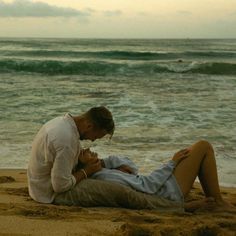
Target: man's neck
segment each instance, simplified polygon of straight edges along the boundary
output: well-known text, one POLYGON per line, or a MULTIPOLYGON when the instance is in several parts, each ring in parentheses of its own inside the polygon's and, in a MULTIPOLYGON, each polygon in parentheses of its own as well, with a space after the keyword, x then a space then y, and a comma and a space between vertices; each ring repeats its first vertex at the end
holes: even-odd
POLYGON ((82 133, 82 129, 84 121, 84 118, 81 116, 72 116, 72 118, 74 121, 76 125, 77 129, 80 135, 82 133))

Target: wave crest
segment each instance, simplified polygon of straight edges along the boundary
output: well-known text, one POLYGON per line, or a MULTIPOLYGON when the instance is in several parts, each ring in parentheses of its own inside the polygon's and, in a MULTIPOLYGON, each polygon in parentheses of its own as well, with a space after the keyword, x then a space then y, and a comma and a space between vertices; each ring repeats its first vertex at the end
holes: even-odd
POLYGON ((94 58, 107 59, 130 60, 171 60, 169 59, 175 60, 179 59, 200 58, 236 58, 236 52, 220 51, 221 52, 211 51, 196 51, 174 52, 162 52, 128 51, 111 50, 105 51, 77 51, 55 50, 23 50, 15 51, 1 50, 1 55, 8 56, 38 57, 42 57, 47 58, 47 57, 72 58, 94 58))
POLYGON ((226 75, 236 75, 236 64, 232 63, 209 62, 201 63, 174 63, 170 64, 160 63, 115 63, 100 61, 68 61, 46 60, 34 60, 9 59, 5 60, 0 60, 0 73, 13 72, 39 73, 43 74, 52 75, 95 75, 99 76, 120 75, 136 76, 141 75, 152 75, 160 73, 196 73, 203 74, 226 75))

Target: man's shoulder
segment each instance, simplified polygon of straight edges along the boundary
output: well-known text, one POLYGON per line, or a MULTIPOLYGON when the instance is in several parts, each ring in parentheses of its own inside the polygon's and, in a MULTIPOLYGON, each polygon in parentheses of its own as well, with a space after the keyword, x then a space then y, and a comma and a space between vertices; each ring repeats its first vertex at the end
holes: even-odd
POLYGON ((46 122, 44 126, 49 130, 50 129, 56 129, 60 130, 64 128, 67 128, 69 125, 70 127, 70 125, 67 119, 65 119, 65 116, 60 116, 56 117, 52 119, 47 122, 46 122))
POLYGON ((63 116, 59 116, 61 117, 57 117, 47 122, 45 125, 46 130, 49 136, 54 137, 64 139, 64 138, 68 138, 73 135, 73 133, 69 123, 63 116))
POLYGON ((45 130, 47 134, 48 140, 48 142, 52 144, 54 146, 63 146, 76 147, 78 146, 79 138, 78 132, 76 130, 76 126, 74 126, 73 121, 74 120, 69 119, 67 115, 63 115, 65 116, 60 116, 53 119, 49 121, 45 124, 45 130))
POLYGON ((63 116, 58 116, 54 118, 53 118, 45 123, 45 126, 48 126, 62 122, 63 122, 63 116))

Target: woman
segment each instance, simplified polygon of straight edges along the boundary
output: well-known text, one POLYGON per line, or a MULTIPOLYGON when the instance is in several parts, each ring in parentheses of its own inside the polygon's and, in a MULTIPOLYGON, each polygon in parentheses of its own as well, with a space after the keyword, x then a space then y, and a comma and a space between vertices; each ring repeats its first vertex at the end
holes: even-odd
POLYGON ((199 179, 206 198, 205 200, 185 203, 185 209, 189 211, 193 211, 199 208, 204 207, 204 208, 213 207, 218 210, 228 210, 233 207, 223 200, 220 191, 217 173, 214 151, 212 145, 206 141, 199 141, 188 148, 181 150, 175 154, 171 160, 160 168, 154 171, 149 175, 145 176, 137 174, 137 168, 134 163, 127 158, 120 158, 115 156, 111 156, 102 160, 98 159, 97 154, 87 150, 83 151, 79 157, 80 163, 79 169, 83 174, 85 178, 89 177, 97 179, 116 182, 130 187, 138 191, 157 195, 167 199, 179 202, 183 202, 189 193, 197 176, 199 179))

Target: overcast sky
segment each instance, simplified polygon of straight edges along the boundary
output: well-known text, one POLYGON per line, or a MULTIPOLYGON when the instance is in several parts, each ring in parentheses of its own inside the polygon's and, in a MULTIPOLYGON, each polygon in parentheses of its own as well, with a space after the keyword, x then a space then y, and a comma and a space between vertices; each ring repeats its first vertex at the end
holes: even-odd
POLYGON ((60 37, 105 38, 236 38, 236 0, 37 0, 0 0, 0 37, 60 37))

